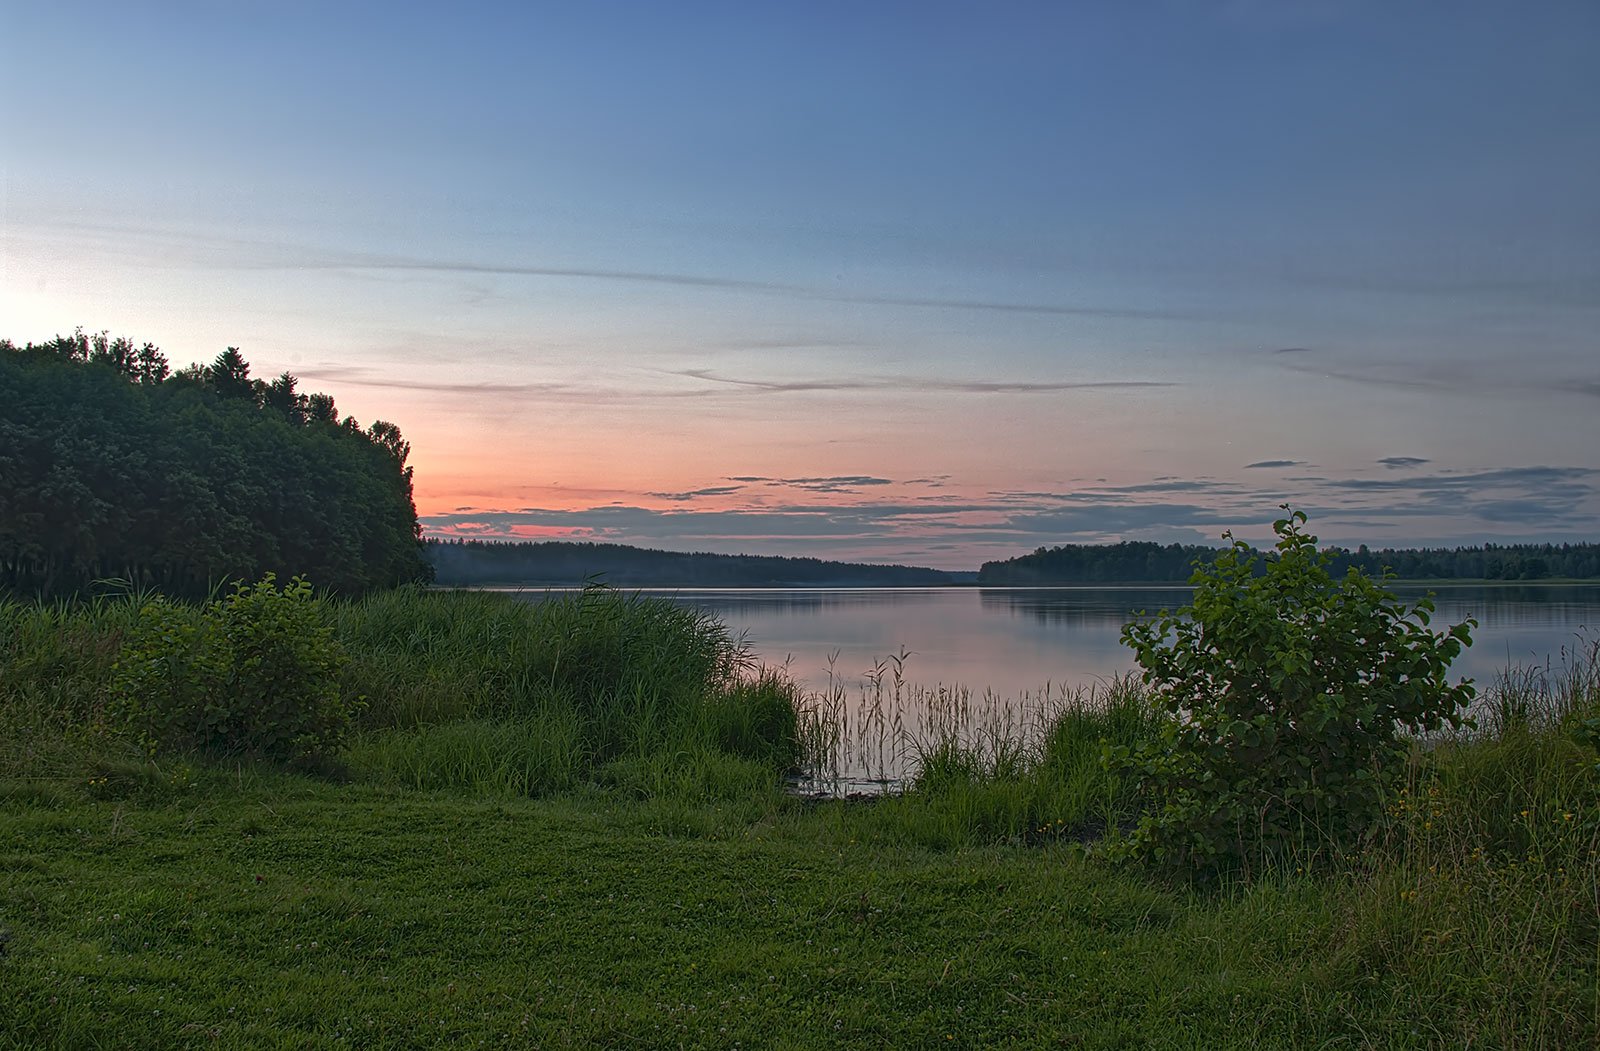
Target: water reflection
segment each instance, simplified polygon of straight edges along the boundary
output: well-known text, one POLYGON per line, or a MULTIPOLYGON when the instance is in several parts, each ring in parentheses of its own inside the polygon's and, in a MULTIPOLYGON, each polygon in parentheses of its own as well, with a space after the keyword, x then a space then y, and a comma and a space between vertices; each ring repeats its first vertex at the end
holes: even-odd
POLYGON ((980 590, 980 605, 986 612, 1005 613, 1015 617, 1030 616, 1043 622, 1076 625, 1098 624, 1114 620, 1119 628, 1137 615, 1176 608, 1188 602, 1192 593, 1189 589, 1165 588, 985 588, 980 590))
MULTIPOLYGON (((645 592, 711 611, 744 636, 765 663, 787 665, 793 675, 812 688, 822 688, 831 676, 854 687, 892 655, 909 654, 903 670, 907 683, 928 688, 960 686, 1006 696, 1038 695, 1047 687, 1087 685, 1133 669, 1130 653, 1120 643, 1121 627, 1139 613, 1179 607, 1191 599, 1188 588, 1087 587, 1083 588, 748 589, 658 589, 645 592)), ((1455 672, 1484 681, 1509 665, 1556 663, 1581 633, 1600 630, 1600 586, 1588 585, 1435 586, 1435 627, 1476 618, 1475 644, 1456 661, 1455 672)), ((1408 602, 1429 593, 1427 588, 1399 588, 1408 602)))

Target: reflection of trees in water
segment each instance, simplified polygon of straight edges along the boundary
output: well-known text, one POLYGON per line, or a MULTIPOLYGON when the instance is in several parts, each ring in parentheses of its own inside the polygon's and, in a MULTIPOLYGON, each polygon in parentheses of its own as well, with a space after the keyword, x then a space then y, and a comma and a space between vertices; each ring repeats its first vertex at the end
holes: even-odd
MULTIPOLYGON (((1453 623, 1469 616, 1476 618, 1482 626, 1566 627, 1577 624, 1600 630, 1600 586, 1563 586, 1511 585, 1496 587, 1441 587, 1433 589, 1436 608, 1435 621, 1446 620, 1453 623)), ((1410 603, 1428 593, 1426 588, 1399 587, 1394 590, 1410 603)))
MULTIPOLYGON (((952 620, 959 621, 971 598, 961 589, 873 589, 672 590, 644 589, 644 595, 667 598, 734 621, 769 617, 811 619, 853 610, 882 610, 885 623, 896 623, 896 608, 947 612, 952 620)), ((1410 603, 1433 591, 1436 605, 1435 624, 1451 624, 1473 616, 1485 628, 1557 628, 1565 632, 1581 626, 1600 633, 1600 585, 1418 586, 1398 585, 1392 589, 1410 603)), ((1118 628, 1138 614, 1178 608, 1191 601, 1192 591, 1181 588, 978 588, 982 613, 1022 618, 1053 627, 1118 628)), ((520 598, 537 601, 546 596, 570 593, 573 589, 529 590, 517 593, 520 598)))
POLYGON ((855 591, 810 591, 775 589, 771 591, 749 592, 654 592, 681 604, 703 609, 721 615, 740 617, 777 613, 786 615, 805 616, 851 608, 897 606, 925 600, 929 594, 883 589, 855 591))
POLYGON ((981 589, 981 605, 987 612, 1004 612, 1015 617, 1029 617, 1046 624, 1078 626, 1122 625, 1141 613, 1153 614, 1163 609, 1174 609, 1190 601, 1192 594, 1188 589, 1104 589, 1075 588, 1038 590, 981 589))
MULTIPOLYGON (((1434 589, 1435 624, 1455 623, 1472 616, 1481 626, 1542 627, 1569 627, 1577 625, 1600 631, 1600 586, 1513 585, 1509 586, 1444 586, 1434 589)), ((1071 589, 981 589, 981 604, 986 612, 1002 612, 1052 625, 1087 626, 1122 625, 1141 613, 1149 614, 1186 605, 1193 596, 1188 589, 1109 589, 1075 588, 1071 589)), ((1409 604, 1430 592, 1426 587, 1398 586, 1393 589, 1409 604)))
MULTIPOLYGON (((809 615, 849 608, 896 606, 925 601, 933 589, 891 589, 887 588, 844 590, 778 588, 738 590, 644 588, 640 589, 618 588, 621 592, 668 600, 678 604, 704 610, 719 615, 744 616, 770 614, 809 615)), ((556 588, 516 590, 511 593, 526 601, 536 601, 578 593, 582 588, 556 588)))

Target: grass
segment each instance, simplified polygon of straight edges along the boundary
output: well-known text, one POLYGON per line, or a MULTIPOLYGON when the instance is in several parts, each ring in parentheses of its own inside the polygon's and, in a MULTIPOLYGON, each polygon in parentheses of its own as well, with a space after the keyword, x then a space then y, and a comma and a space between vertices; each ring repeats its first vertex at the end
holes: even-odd
POLYGON ((836 691, 804 699, 780 678, 755 672, 717 623, 604 592, 539 606, 491 596, 404 592, 326 608, 351 659, 341 688, 369 697, 361 726, 339 764, 301 773, 227 757, 143 756, 104 721, 104 685, 131 617, 126 604, 0 608, 0 1048, 572 1046, 1587 1047, 1600 1040, 1600 651, 1566 653, 1560 667, 1510 673, 1487 691, 1477 731, 1419 744, 1383 837, 1358 861, 1337 866, 1284 864, 1250 882, 1200 888, 1106 862, 1092 846, 1137 814, 1137 794, 1099 766, 1102 742, 1130 743, 1151 731, 1149 708, 1131 680, 1012 706, 954 691, 916 696, 889 662, 862 705, 836 691), (796 759, 897 753, 917 772, 906 791, 866 803, 810 802, 783 792, 779 775, 796 759))
POLYGON ((0 914, 11 936, 0 1008, 0 1047, 309 1046, 995 1046, 1585 1046, 1594 1037, 1593 984, 1548 969, 1548 954, 1483 956, 1466 932, 1455 945, 1403 880, 1287 875, 1207 894, 1101 866, 1065 846, 909 847, 862 818, 873 807, 807 807, 776 796, 756 815, 696 803, 692 825, 669 801, 640 803, 592 790, 539 801, 337 784, 267 771, 206 769, 195 782, 143 787, 134 797, 93 799, 75 787, 0 816, 0 914))

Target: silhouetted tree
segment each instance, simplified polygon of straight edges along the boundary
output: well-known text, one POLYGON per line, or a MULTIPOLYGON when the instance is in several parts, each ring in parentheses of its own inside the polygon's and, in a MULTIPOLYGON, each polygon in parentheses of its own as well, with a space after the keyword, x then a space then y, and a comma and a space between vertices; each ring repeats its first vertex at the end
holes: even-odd
POLYGON ((253 399, 255 392, 249 376, 249 366, 237 347, 229 347, 215 359, 212 365, 203 370, 205 381, 212 391, 222 398, 253 399))

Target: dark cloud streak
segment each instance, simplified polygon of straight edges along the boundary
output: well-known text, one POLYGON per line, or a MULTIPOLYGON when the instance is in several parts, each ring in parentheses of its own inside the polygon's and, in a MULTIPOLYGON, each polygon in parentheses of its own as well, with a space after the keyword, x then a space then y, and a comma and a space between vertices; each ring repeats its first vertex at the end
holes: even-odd
POLYGON ((746 486, 740 485, 707 487, 683 492, 651 492, 647 494, 658 498, 676 502, 686 502, 705 497, 709 497, 729 495, 743 490, 746 486))

